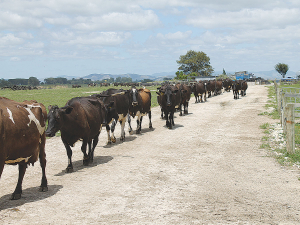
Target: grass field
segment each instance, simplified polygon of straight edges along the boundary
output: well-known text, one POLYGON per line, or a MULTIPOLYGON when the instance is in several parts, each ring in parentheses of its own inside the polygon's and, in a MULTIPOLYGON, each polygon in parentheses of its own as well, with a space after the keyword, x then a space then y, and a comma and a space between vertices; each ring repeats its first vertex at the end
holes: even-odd
MULTIPOLYGON (((44 89, 32 90, 20 90, 14 91, 9 89, 0 90, 0 96, 8 98, 16 101, 21 102, 25 100, 35 100, 40 103, 44 104, 47 109, 49 105, 57 105, 60 107, 64 106, 69 99, 76 97, 88 96, 93 94, 100 93, 105 90, 113 87, 90 87, 76 88, 72 88, 65 86, 57 86, 55 87, 49 87, 44 89)), ((146 87, 151 90, 151 98, 152 96, 151 103, 152 107, 158 106, 157 100, 157 96, 156 91, 158 86, 146 87)), ((120 89, 121 87, 117 87, 115 88, 120 89)), ((123 89, 130 89, 126 88, 122 87, 123 89)))

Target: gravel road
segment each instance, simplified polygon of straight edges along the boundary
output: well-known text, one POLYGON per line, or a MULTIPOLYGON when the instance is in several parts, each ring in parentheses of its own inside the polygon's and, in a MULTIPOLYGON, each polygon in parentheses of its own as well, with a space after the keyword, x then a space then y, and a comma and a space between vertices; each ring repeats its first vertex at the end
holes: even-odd
POLYGON ((74 173, 64 173, 67 164, 67 155, 60 138, 56 137, 47 140, 46 146, 47 160, 46 172, 50 191, 43 193, 38 192, 41 176, 39 163, 28 168, 23 182, 23 194, 20 200, 10 201, 9 198, 17 183, 17 166, 5 166, 0 182, 0 224, 202 224, 300 224, 300 190, 299 171, 280 166, 275 159, 269 156, 268 150, 260 149, 263 132, 259 127, 263 123, 276 121, 258 114, 265 111, 264 106, 267 101, 267 90, 266 86, 250 85, 246 96, 234 101, 232 92, 209 98, 206 103, 194 103, 194 96, 190 100, 189 114, 181 117, 176 113, 174 118, 175 126, 172 130, 166 128, 165 121, 160 119, 160 109, 156 107, 152 109, 154 131, 148 130, 148 118, 144 117, 141 135, 130 135, 126 132, 126 142, 120 143, 120 125, 117 126, 117 144, 106 146, 107 137, 105 129, 101 133, 99 143, 95 150, 95 158, 93 164, 86 167, 82 165, 82 155, 79 142, 73 149, 74 173))

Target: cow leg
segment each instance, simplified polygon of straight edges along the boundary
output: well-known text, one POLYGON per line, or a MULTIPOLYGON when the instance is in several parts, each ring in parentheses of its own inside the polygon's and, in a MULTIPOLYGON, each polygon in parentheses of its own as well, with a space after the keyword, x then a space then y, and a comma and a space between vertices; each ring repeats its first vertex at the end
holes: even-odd
POLYGON ((152 125, 151 116, 152 118, 151 111, 148 112, 149 122, 149 128, 152 129, 153 128, 152 125))
POLYGON ((174 120, 174 112, 172 112, 171 114, 170 112, 170 117, 171 127, 172 129, 172 124, 174 126, 175 125, 174 120))
POLYGON ((164 119, 164 115, 163 117, 164 113, 162 107, 161 110, 161 119, 164 119))
POLYGON ((128 123, 129 129, 128 130, 130 135, 134 134, 133 133, 133 130, 131 126, 131 117, 129 113, 127 117, 128 117, 128 123))
POLYGON ((3 160, 1 160, 1 162, 0 162, 0 179, 4 168, 4 157, 3 160), (2 162, 3 161, 3 162, 2 162))
POLYGON ((99 137, 100 134, 98 134, 94 137, 93 141, 93 145, 91 149, 91 143, 89 143, 89 152, 88 154, 89 162, 93 162, 94 155, 94 151, 98 143, 99 137))
POLYGON ((89 146, 89 153, 91 150, 91 142, 93 141, 89 141, 89 143, 87 140, 83 139, 82 142, 81 151, 82 151, 84 156, 83 157, 83 164, 84 166, 88 166, 89 162, 89 157, 86 152, 87 146, 88 144, 89 146))
POLYGON ((21 198, 22 190, 22 182, 26 171, 27 165, 25 163, 21 163, 17 166, 19 166, 19 176, 17 185, 15 190, 13 194, 12 194, 10 199, 12 200, 16 200, 21 198))
POLYGON ((42 142, 42 147, 40 147, 40 153, 39 155, 40 165, 42 169, 42 177, 41 184, 39 190, 39 191, 44 192, 48 191, 47 180, 45 171, 46 165, 46 157, 44 145, 45 146, 42 142))
POLYGON ((184 107, 184 114, 188 114, 188 106, 189 102, 185 102, 184 107))
POLYGON ((63 141, 64 144, 67 152, 68 160, 68 165, 66 169, 66 171, 67 173, 72 172, 73 172, 72 157, 72 151, 69 145, 70 144, 68 144, 63 141))
POLYGON ((124 127, 125 129, 126 117, 125 117, 120 121, 121 125, 121 136, 120 140, 123 141, 125 141, 125 131, 124 127))
POLYGON ((167 128, 170 128, 171 124, 170 126, 169 115, 169 113, 164 114, 166 115, 166 124, 167 128))
POLYGON ((110 131, 110 127, 107 123, 106 125, 106 129, 108 138, 108 140, 107 144, 111 144, 111 140, 110 131))
POLYGON ((141 116, 141 113, 138 117, 137 122, 137 129, 136 134, 140 134, 141 132, 141 127, 143 116, 141 116))
POLYGON ((116 141, 116 139, 114 133, 115 128, 116 124, 116 120, 113 120, 111 127, 111 140, 114 144, 116 141))

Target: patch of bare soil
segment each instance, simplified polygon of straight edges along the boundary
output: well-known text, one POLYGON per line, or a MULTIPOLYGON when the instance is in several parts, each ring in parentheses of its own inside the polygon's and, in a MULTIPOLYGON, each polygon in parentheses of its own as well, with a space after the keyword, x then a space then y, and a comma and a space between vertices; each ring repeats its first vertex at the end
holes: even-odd
MULTIPOLYGON (((175 113, 175 127, 171 130, 166 128, 165 121, 160 119, 160 107, 153 108, 153 130, 148 130, 148 118, 144 117, 141 135, 130 135, 126 131, 126 141, 121 144, 118 138, 117 143, 110 146, 106 146, 107 136, 105 130, 101 133, 99 143, 95 151, 94 163, 86 167, 82 163, 82 155, 79 142, 73 149, 74 173, 68 173, 64 171, 67 166, 67 154, 59 137, 47 139, 46 147, 47 159, 47 174, 49 191, 44 193, 38 192, 41 176, 40 163, 28 168, 24 179, 22 199, 10 202, 9 198, 15 187, 18 174, 16 166, 6 166, 0 181, 0 224, 296 224, 300 223, 300 184, 298 178, 299 172, 279 165, 274 158, 268 156, 268 151, 260 148, 263 131, 258 127, 262 124, 275 122, 258 114, 265 111, 264 106, 267 101, 267 90, 266 86, 250 85, 246 96, 234 101, 232 92, 209 98, 206 103, 194 103, 194 96, 190 100, 189 114, 181 117, 175 113)), ((118 124, 116 136, 120 137, 120 128, 118 124)))

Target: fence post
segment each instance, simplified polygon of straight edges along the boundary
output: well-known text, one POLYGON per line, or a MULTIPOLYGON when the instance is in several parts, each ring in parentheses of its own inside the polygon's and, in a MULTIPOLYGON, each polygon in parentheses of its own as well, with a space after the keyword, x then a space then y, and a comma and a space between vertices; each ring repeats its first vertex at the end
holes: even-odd
POLYGON ((280 117, 281 127, 282 125, 284 132, 285 130, 285 120, 284 122, 285 116, 285 108, 286 104, 285 106, 286 102, 285 93, 283 92, 281 92, 280 97, 281 100, 280 105, 281 105, 280 108, 280 113, 281 119, 280 117))
POLYGON ((287 104, 285 108, 285 117, 286 131, 286 135, 287 139, 286 144, 287 152, 292 154, 295 153, 295 126, 294 122, 295 120, 295 116, 294 112, 295 108, 294 104, 287 104))

